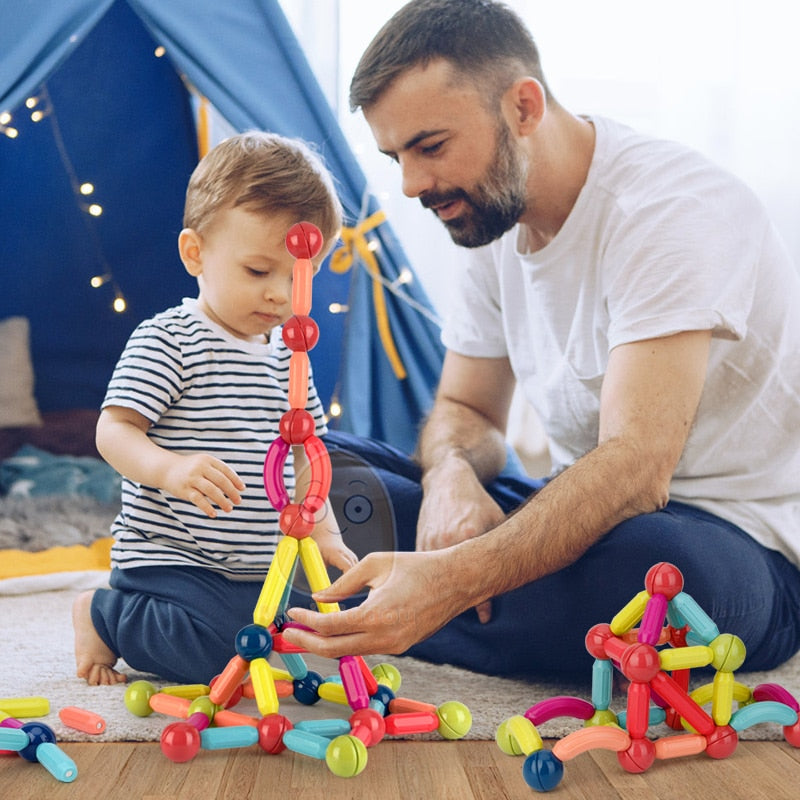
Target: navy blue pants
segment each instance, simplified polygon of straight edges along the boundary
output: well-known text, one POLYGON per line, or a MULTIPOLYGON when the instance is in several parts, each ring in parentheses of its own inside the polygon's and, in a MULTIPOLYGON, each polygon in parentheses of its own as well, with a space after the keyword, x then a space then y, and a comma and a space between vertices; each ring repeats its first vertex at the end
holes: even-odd
MULTIPOLYGON (((474 610, 467 610, 434 635, 410 649, 408 655, 495 675, 562 675, 589 680, 592 660, 583 646, 586 633, 597 622, 608 622, 643 587, 646 570, 659 561, 673 562, 683 573, 685 589, 724 633, 739 635, 748 650, 744 669, 764 670, 776 667, 800 649, 800 571, 778 552, 766 549, 734 525, 689 505, 671 502, 663 510, 633 518, 617 526, 570 567, 493 599, 491 621, 481 625, 474 610)), ((97 591, 91 608, 94 625, 105 642, 131 666, 179 682, 206 682, 221 671, 234 652, 234 636, 250 620, 263 582, 236 582, 198 568, 155 567, 113 571, 110 590, 97 591)), ((335 469, 331 498, 346 541, 361 557, 371 549, 413 550, 421 494, 419 469, 405 454, 383 444, 332 431, 325 439, 335 469)), ((488 489, 505 513, 512 511, 543 484, 514 471, 500 476, 488 489)), ((293 606, 310 602, 301 586, 290 601, 293 606)))

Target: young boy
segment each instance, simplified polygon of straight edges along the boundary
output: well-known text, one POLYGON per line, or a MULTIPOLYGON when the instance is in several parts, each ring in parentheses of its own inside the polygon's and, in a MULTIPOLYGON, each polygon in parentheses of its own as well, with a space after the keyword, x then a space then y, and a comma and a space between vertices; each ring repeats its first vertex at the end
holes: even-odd
MULTIPOLYGON (((288 405, 289 360, 292 353, 282 341, 281 326, 291 315, 293 257, 285 250, 285 235, 293 223, 306 219, 319 227, 327 245, 314 261, 318 268, 341 228, 341 208, 328 172, 304 144, 271 134, 251 132, 224 140, 201 161, 190 178, 178 248, 184 267, 198 281, 199 295, 142 323, 133 333, 111 378, 97 427, 97 446, 102 456, 123 475, 122 510, 113 524, 111 588, 80 594, 73 609, 77 674, 92 685, 117 683, 127 679, 113 667, 120 656, 132 667, 177 682, 206 683, 222 670, 233 653, 235 633, 249 622, 281 532, 263 486, 263 461, 288 405)), ((314 536, 326 563, 346 571, 357 558, 344 544, 329 505, 319 512, 314 536)), ((320 400, 309 378, 308 406, 319 436, 326 431, 320 400)), ((307 463, 302 446, 294 449, 294 474, 299 477, 307 463)), ((299 499, 305 494, 299 478, 295 490, 299 499)), ((287 476, 287 489, 292 492, 292 476, 287 476)))

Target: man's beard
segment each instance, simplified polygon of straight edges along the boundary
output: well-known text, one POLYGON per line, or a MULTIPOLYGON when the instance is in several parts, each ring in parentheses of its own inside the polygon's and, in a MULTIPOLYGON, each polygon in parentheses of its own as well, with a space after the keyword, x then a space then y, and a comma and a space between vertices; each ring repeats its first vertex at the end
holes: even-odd
POLYGON ((515 147, 506 126, 501 123, 498 127, 497 144, 494 160, 484 176, 469 193, 461 188, 439 194, 427 194, 419 199, 426 208, 460 200, 465 200, 467 210, 460 216, 443 222, 456 244, 468 248, 480 247, 498 239, 518 222, 526 207, 526 188, 527 166, 523 153, 515 147))

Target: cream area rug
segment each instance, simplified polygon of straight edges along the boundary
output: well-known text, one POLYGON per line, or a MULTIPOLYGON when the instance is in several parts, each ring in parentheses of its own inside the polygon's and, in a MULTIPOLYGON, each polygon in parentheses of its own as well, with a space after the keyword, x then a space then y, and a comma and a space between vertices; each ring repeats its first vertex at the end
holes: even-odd
MULTIPOLYGON (((52 727, 61 741, 157 741, 169 719, 157 713, 145 718, 134 716, 124 705, 125 686, 90 687, 75 676, 71 616, 71 604, 79 591, 104 584, 105 574, 98 572, 74 572, 0 582, 0 698, 40 696, 49 700, 50 713, 39 718, 52 727), (95 737, 64 726, 57 713, 65 706, 76 706, 98 713, 106 722, 105 732, 95 737)), ((367 659, 370 665, 387 661, 399 669, 403 680, 398 695, 438 705, 456 699, 469 706, 474 722, 466 739, 493 740, 498 725, 513 715, 522 714, 535 703, 558 695, 571 695, 591 700, 590 675, 585 685, 543 683, 503 679, 476 674, 455 667, 390 656, 374 656, 367 659)), ((767 673, 737 671, 737 680, 750 687, 769 682, 782 684, 795 698, 800 698, 800 654, 777 670, 767 673)), ((324 701, 307 707, 290 698, 281 701, 281 712, 294 721, 349 716, 348 708, 324 701)), ((782 740, 781 726, 764 722, 741 732, 742 740, 782 740)), ((538 729, 544 737, 560 738, 583 724, 576 720, 566 718, 547 721, 538 729)), ((308 656, 309 666, 324 676, 336 674, 336 662, 308 656)), ((154 677, 133 672, 123 667, 130 680, 149 679, 158 689, 165 684, 154 677)), ((236 709, 257 717, 254 701, 245 701, 236 709)), ((624 711, 625 699, 615 696, 611 706, 614 711, 624 711)), ((436 733, 409 738, 438 738, 436 733)))

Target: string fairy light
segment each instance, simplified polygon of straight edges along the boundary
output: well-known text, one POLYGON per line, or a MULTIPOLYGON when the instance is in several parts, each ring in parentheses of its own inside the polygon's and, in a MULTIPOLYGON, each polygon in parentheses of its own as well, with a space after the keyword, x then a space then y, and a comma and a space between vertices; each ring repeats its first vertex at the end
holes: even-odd
MULTIPOLYGON (((105 256, 100 238, 91 218, 99 218, 105 212, 102 204, 90 199, 96 190, 94 184, 88 181, 80 181, 65 145, 60 126, 47 85, 43 83, 38 94, 27 97, 24 103, 32 122, 36 124, 49 117, 55 146, 69 181, 88 234, 94 247, 103 272, 90 277, 90 286, 97 289, 107 284, 111 285, 114 296, 111 306, 116 313, 124 313, 128 307, 127 301, 121 289, 114 278, 111 268, 105 256)), ((2 111, 0 115, 0 132, 10 138, 18 138, 19 129, 12 125, 13 117, 9 111, 2 111)))
POLYGON ((12 139, 17 138, 19 132, 17 128, 11 125, 13 118, 11 113, 7 111, 2 111, 0 114, 0 132, 12 139))

